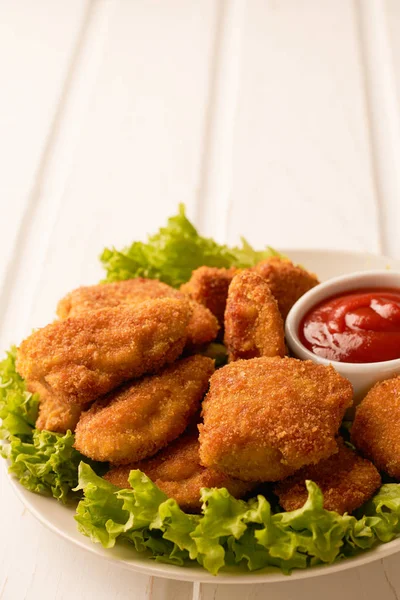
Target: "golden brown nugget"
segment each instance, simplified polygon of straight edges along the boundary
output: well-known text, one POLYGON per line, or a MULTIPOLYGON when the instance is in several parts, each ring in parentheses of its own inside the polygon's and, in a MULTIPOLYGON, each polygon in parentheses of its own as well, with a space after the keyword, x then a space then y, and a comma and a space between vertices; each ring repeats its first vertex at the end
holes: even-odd
POLYGON ((372 461, 377 468, 400 480, 400 377, 395 377, 379 383, 375 384, 357 408, 351 432, 351 438, 353 443, 361 453, 372 461))
POLYGON ((44 396, 41 400, 39 406, 39 414, 36 423, 36 428, 40 430, 46 430, 59 433, 65 433, 69 430, 74 433, 84 407, 76 404, 64 403, 51 396, 44 396))
MULTIPOLYGON (((187 339, 185 349, 193 352, 200 347, 213 341, 216 339, 220 328, 218 321, 211 311, 204 306, 189 298, 189 305, 192 310, 192 314, 187 327, 187 339)), ((184 294, 181 295, 186 298, 184 294)))
POLYGON ((239 360, 219 369, 211 378, 209 391, 203 403, 203 424, 199 425, 200 435, 200 456, 202 465, 216 468, 233 477, 246 481, 277 481, 290 475, 303 466, 316 463, 328 457, 337 451, 336 435, 346 410, 352 404, 352 385, 331 367, 317 365, 311 361, 302 361, 290 358, 273 358, 261 357, 248 360, 239 360))
POLYGON ((165 365, 174 361, 181 353, 186 341, 186 331, 191 313, 189 306, 184 300, 166 298, 150 301, 137 307, 121 306, 83 313, 78 316, 55 322, 35 332, 20 345, 17 357, 17 371, 29 382, 38 382, 62 402, 85 404, 110 391, 127 380, 157 371, 165 365))
MULTIPOLYGON (((58 316, 63 319, 81 314, 89 310, 115 307, 123 304, 136 305, 149 300, 170 297, 182 299, 182 293, 159 280, 139 278, 122 281, 81 287, 69 293, 58 303, 57 310, 58 316)), ((216 318, 207 308, 191 299, 190 304, 192 311, 188 326, 186 347, 193 348, 211 342, 217 337, 219 326, 216 318)))
POLYGON ((138 461, 153 455, 159 450, 183 433, 191 419, 199 409, 201 401, 208 387, 209 379, 214 370, 214 360, 197 355, 176 362, 156 375, 129 384, 94 403, 90 409, 83 414, 76 429, 75 440, 75 447, 85 455, 95 460, 121 464, 127 464, 138 461))
POLYGON ((319 283, 318 279, 314 274, 307 271, 300 266, 296 266, 288 259, 274 257, 261 262, 252 269, 264 278, 267 282, 273 295, 277 301, 283 319, 285 319, 291 308, 298 299, 306 292, 319 283))
POLYGON ((338 439, 339 451, 327 459, 320 461, 317 465, 307 466, 298 471, 294 475, 279 483, 275 486, 274 491, 279 498, 279 502, 284 510, 291 511, 302 507, 306 501, 308 496, 305 481, 310 480, 318 485, 324 495, 324 508, 342 514, 351 513, 367 501, 381 485, 381 477, 375 466, 368 460, 362 458, 344 444, 343 440, 338 439))
POLYGON ((250 271, 244 271, 234 276, 229 288, 228 296, 225 313, 224 327, 225 331, 224 342, 227 347, 230 362, 241 358, 246 359, 263 356, 285 356, 285 345, 283 321, 276 301, 272 294, 266 281, 258 275, 250 271))
POLYGON ((236 268, 227 269, 202 266, 192 272, 191 279, 180 288, 183 293, 187 294, 194 300, 208 308, 217 319, 220 325, 223 325, 224 315, 229 286, 235 273, 238 272, 236 268))
POLYGON ((254 488, 254 484, 242 482, 225 475, 215 469, 204 467, 200 465, 198 431, 191 431, 184 434, 161 451, 152 458, 125 466, 115 467, 103 477, 118 487, 129 488, 128 476, 132 469, 139 469, 143 472, 170 498, 174 498, 183 510, 189 512, 199 512, 201 507, 200 492, 202 488, 225 487, 234 497, 239 498, 254 488))
POLYGON ((39 405, 39 413, 35 424, 37 429, 50 431, 58 433, 65 433, 70 429, 73 433, 84 407, 61 402, 53 396, 42 386, 38 383, 33 382, 27 385, 27 389, 32 393, 38 393, 40 402, 39 405))

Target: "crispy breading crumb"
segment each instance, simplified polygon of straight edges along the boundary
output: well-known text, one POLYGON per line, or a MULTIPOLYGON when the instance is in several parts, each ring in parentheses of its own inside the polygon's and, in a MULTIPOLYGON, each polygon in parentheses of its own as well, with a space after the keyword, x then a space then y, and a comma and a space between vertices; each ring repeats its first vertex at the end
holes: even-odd
POLYGON ((208 308, 217 319, 221 326, 223 323, 225 309, 229 286, 237 269, 233 268, 228 269, 203 266, 192 272, 191 279, 180 287, 181 291, 188 295, 194 300, 208 308))
POLYGON ((375 384, 357 408, 351 432, 352 441, 359 451, 373 462, 379 469, 400 480, 400 376, 375 384))
POLYGON ((272 294, 266 281, 260 276, 250 271, 246 270, 234 276, 229 288, 225 313, 224 328, 225 332, 224 342, 228 349, 230 362, 241 358, 246 359, 262 356, 285 356, 285 343, 283 321, 276 301, 272 294))
POLYGON ((76 429, 75 440, 75 447, 85 455, 95 460, 121 464, 136 462, 152 455, 182 434, 195 414, 199 409, 201 401, 208 387, 209 379, 214 370, 214 360, 203 356, 195 355, 176 362, 157 374, 129 384, 112 392, 92 405, 88 411, 82 414, 76 429))
MULTIPOLYGON (((69 317, 78 315, 89 310, 96 310, 102 308, 110 308, 125 304, 135 306, 146 301, 168 297, 182 299, 182 293, 168 285, 158 280, 142 278, 136 278, 123 281, 81 287, 70 292, 58 303, 57 310, 58 316, 63 319, 69 317)), ((186 347, 192 349, 212 341, 217 337, 219 326, 216 317, 203 305, 191 300, 190 305, 192 312, 188 326, 186 347)))
POLYGON ((339 449, 337 453, 315 465, 311 465, 303 468, 290 477, 276 485, 274 490, 283 509, 287 511, 295 510, 302 507, 307 499, 306 480, 311 480, 318 485, 324 495, 324 508, 342 514, 352 512, 368 500, 381 485, 381 477, 375 466, 368 460, 362 458, 344 444, 343 439, 338 440, 339 449))
POLYGON ((40 398, 39 409, 39 413, 35 425, 38 430, 46 430, 59 433, 65 433, 69 430, 74 431, 84 408, 83 406, 62 402, 53 396, 42 386, 36 382, 27 386, 28 390, 33 393, 38 393, 40 398))
POLYGON ((132 469, 139 469, 147 475, 167 496, 175 499, 183 510, 190 512, 199 512, 201 507, 200 496, 201 488, 224 487, 235 497, 239 498, 254 489, 254 484, 242 482, 225 475, 215 469, 200 466, 198 434, 197 430, 191 429, 158 453, 152 458, 128 465, 113 468, 103 477, 120 488, 129 488, 128 476, 132 469))
POLYGON ((320 283, 314 274, 307 271, 302 267, 294 265, 290 260, 277 257, 272 257, 256 265, 253 270, 260 275, 267 281, 271 291, 278 303, 279 308, 284 320, 291 308, 300 297, 310 289, 320 283))
POLYGON ((234 362, 216 371, 210 381, 210 389, 203 403, 203 424, 199 425, 200 433, 200 457, 203 465, 217 468, 227 474, 245 481, 276 481, 289 476, 304 465, 316 463, 337 451, 336 435, 345 412, 352 402, 352 387, 349 381, 340 376, 333 368, 291 358, 272 358, 262 357, 234 362))
POLYGON ((173 362, 182 352, 186 341, 187 327, 191 314, 191 310, 186 300, 167 298, 150 301, 138 306, 121 306, 86 312, 78 316, 55 322, 35 332, 20 345, 17 356, 17 370, 28 382, 38 382, 61 401, 79 404, 85 404, 110 391, 127 380, 139 377, 146 373, 156 372, 166 364, 173 362))

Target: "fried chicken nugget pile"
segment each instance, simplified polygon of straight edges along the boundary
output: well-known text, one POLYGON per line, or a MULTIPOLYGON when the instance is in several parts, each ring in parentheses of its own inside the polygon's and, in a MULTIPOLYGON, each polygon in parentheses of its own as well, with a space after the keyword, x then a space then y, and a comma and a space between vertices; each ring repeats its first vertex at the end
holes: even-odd
POLYGON ((352 442, 361 453, 368 458, 380 469, 396 479, 400 479, 400 376, 375 384, 357 408, 351 432, 352 442))
MULTIPOLYGON (((261 262, 251 269, 266 280, 272 293, 276 300, 283 319, 285 320, 288 313, 295 302, 306 292, 319 283, 317 277, 303 268, 295 265, 289 259, 278 257, 271 257, 261 262)), ((189 281, 181 286, 181 290, 199 303, 207 307, 217 318, 221 326, 223 325, 225 310, 229 287, 234 276, 239 270, 235 268, 226 269, 202 266, 194 271, 189 281)))
POLYGON ((302 507, 307 500, 308 494, 305 484, 306 480, 311 480, 318 485, 324 495, 324 508, 342 514, 346 512, 351 513, 367 501, 381 485, 381 477, 375 466, 368 460, 362 458, 344 444, 343 440, 339 437, 338 442, 339 449, 337 453, 315 465, 311 465, 303 468, 290 477, 276 485, 273 492, 278 496, 280 505, 288 512, 302 507))
POLYGON ((233 477, 246 481, 277 481, 290 475, 303 466, 316 463, 328 457, 337 451, 336 435, 346 410, 352 403, 352 387, 349 381, 342 377, 331 367, 317 365, 311 361, 302 361, 290 358, 273 358, 261 357, 248 360, 239 360, 219 369, 211 378, 209 391, 203 403, 203 424, 199 425, 200 435, 200 457, 203 465, 216 468, 233 477))
POLYGON ((128 464, 149 457, 183 433, 191 419, 200 408, 200 403, 208 387, 209 380, 214 370, 214 360, 203 356, 197 355, 176 362, 159 373, 134 382, 112 392, 107 396, 95 402, 89 410, 82 415, 76 428, 75 447, 85 455, 97 461, 107 461, 118 464, 128 464))
POLYGON ((19 346, 17 358, 17 370, 28 383, 40 383, 49 393, 60 401, 83 405, 110 391, 127 380, 156 371, 175 360, 181 354, 186 342, 187 328, 191 314, 190 306, 184 299, 166 298, 144 303, 138 306, 121 306, 86 312, 78 316, 55 322, 35 332, 19 346))
POLYGON ((190 512, 199 512, 201 507, 200 494, 202 487, 225 487, 235 497, 241 497, 254 488, 254 484, 240 481, 223 474, 218 470, 204 467, 200 464, 198 434, 197 430, 192 428, 153 457, 136 463, 111 469, 104 477, 108 481, 121 488, 129 488, 128 476, 132 469, 139 469, 147 475, 167 496, 176 500, 182 510, 190 512))
POLYGON ((272 357, 285 355, 285 345, 283 321, 276 301, 270 290, 266 281, 257 274, 250 271, 244 271, 234 276, 229 288, 225 314, 225 329, 224 342, 227 347, 230 361, 253 358, 263 356, 272 357))
POLYGON ((295 265, 288 259, 273 257, 261 262, 252 269, 266 280, 274 297, 277 301, 283 319, 285 320, 291 308, 300 297, 319 283, 317 277, 300 266, 295 265))
MULTIPOLYGON (((103 308, 110 308, 125 304, 134 306, 147 301, 162 298, 183 298, 183 293, 158 280, 141 278, 136 278, 128 280, 83 287, 74 290, 68 294, 58 303, 57 310, 58 316, 63 319, 81 314, 87 311, 103 308)), ((219 326, 216 317, 204 306, 193 300, 189 301, 192 312, 188 325, 186 347, 192 349, 212 341, 217 337, 219 326)))
POLYGON ((75 448, 95 461, 110 462, 111 468, 104 478, 120 487, 127 487, 130 469, 141 469, 170 497, 175 499, 184 511, 199 512, 202 487, 226 487, 233 496, 241 498, 262 482, 274 482, 281 506, 288 511, 301 507, 307 499, 305 480, 314 480, 324 493, 324 508, 350 513, 367 500, 381 484, 380 475, 371 462, 394 477, 400 478, 400 438, 396 428, 400 418, 400 377, 374 386, 357 410, 352 432, 353 443, 368 459, 361 458, 338 437, 339 427, 353 397, 351 384, 330 367, 286 357, 283 321, 295 301, 318 282, 315 276, 285 259, 274 257, 246 270, 199 267, 179 291, 161 282, 143 278, 79 288, 61 300, 56 311, 61 319, 32 334, 19 346, 16 364, 30 391, 39 393, 41 402, 36 427, 58 432, 75 431, 75 448), (198 354, 182 359, 182 351, 197 352, 199 347, 216 339, 221 328, 231 361, 214 373, 214 360, 198 354), (194 426, 200 410, 204 422, 194 426))

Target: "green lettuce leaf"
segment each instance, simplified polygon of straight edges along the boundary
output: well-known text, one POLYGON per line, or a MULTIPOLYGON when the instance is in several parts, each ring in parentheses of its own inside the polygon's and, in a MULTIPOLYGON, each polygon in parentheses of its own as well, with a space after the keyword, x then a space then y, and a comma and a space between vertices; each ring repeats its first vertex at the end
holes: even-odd
MULTIPOLYGON (((0 451, 10 462, 10 471, 28 489, 37 493, 50 494, 64 502, 68 499, 70 490, 78 484, 77 466, 83 457, 73 448, 74 436, 69 432, 64 435, 34 429, 38 412, 39 396, 28 392, 24 381, 15 369, 16 348, 12 347, 0 365, 0 440, 4 440, 0 451)), ((257 253, 244 239, 241 248, 230 248, 218 244, 212 240, 200 236, 186 217, 182 205, 179 214, 168 221, 168 225, 149 239, 147 244, 136 242, 129 248, 121 252, 106 249, 101 257, 107 271, 107 280, 112 281, 141 276, 160 279, 175 286, 188 279, 193 269, 203 264, 214 266, 229 267, 234 265, 243 267, 252 265, 266 257, 276 254, 272 249, 257 253)), ((226 350, 223 345, 213 344, 207 351, 221 365, 226 362, 226 350)), ((170 560, 182 560, 178 550, 170 560)), ((103 466, 88 461, 100 471, 103 466)), ((148 543, 155 545, 154 535, 148 543)), ((141 543, 137 536, 137 544, 141 543)))
POLYGON ((16 476, 22 485, 30 491, 44 495, 52 496, 64 503, 68 500, 70 490, 77 485, 78 466, 82 458, 81 454, 73 448, 74 438, 73 434, 69 431, 64 435, 46 431, 41 431, 34 429, 31 441, 25 442, 16 436, 11 436, 9 443, 4 446, 3 455, 10 461, 9 472, 16 476))
POLYGON ((9 471, 19 480, 22 485, 31 491, 46 495, 51 495, 65 503, 68 499, 70 490, 78 484, 78 466, 83 456, 73 448, 74 437, 70 431, 64 435, 46 431, 38 431, 34 427, 38 412, 39 396, 28 392, 24 381, 17 372, 15 367, 16 357, 16 348, 12 347, 0 365, 0 416, 2 423, 0 430, 0 438, 3 442, 1 449, 2 456, 10 461, 9 471))
POLYGON ((15 367, 16 357, 16 347, 14 346, 6 354, 6 358, 0 364, 0 418, 2 421, 0 428, 0 439, 5 440, 9 439, 11 436, 30 437, 32 433, 38 413, 39 397, 37 394, 32 394, 26 391, 25 382, 17 372, 15 367))
POLYGON ((206 347, 204 351, 201 352, 203 355, 213 359, 215 362, 215 367, 219 368, 225 365, 228 361, 228 354, 226 346, 220 343, 212 342, 206 347))
POLYGON ((194 549, 194 543, 188 536, 194 527, 197 517, 184 514, 175 501, 170 499, 154 485, 148 477, 139 471, 131 471, 129 481, 136 489, 120 490, 94 473, 90 466, 82 462, 79 467, 79 483, 76 490, 83 490, 84 498, 79 502, 75 518, 78 524, 78 530, 95 542, 99 542, 108 549, 114 546, 117 538, 129 540, 139 552, 147 551, 157 559, 176 564, 182 564, 190 557, 186 546, 191 543, 194 549))
POLYGON ((147 243, 135 242, 129 247, 119 250, 106 248, 100 258, 107 272, 106 281, 110 282, 139 277, 158 279, 174 287, 178 287, 189 279, 193 270, 203 265, 214 267, 223 267, 228 268, 234 266, 241 268, 251 267, 261 260, 274 256, 280 256, 277 252, 268 247, 262 251, 255 251, 244 238, 241 247, 229 247, 225 245, 221 245, 209 238, 202 237, 186 217, 184 207, 180 205, 178 215, 170 218, 166 227, 160 229, 158 233, 149 237, 147 243))
POLYGON ((79 489, 85 494, 78 506, 76 518, 79 529, 83 534, 110 549, 118 539, 130 541, 138 551, 145 552, 157 560, 181 565, 196 561, 210 572, 216 574, 223 568, 239 567, 250 570, 278 567, 287 575, 294 569, 332 562, 372 547, 380 541, 389 541, 400 532, 400 485, 393 484, 384 485, 375 497, 361 510, 359 518, 324 510, 322 491, 312 482, 307 482, 308 499, 302 508, 294 511, 274 513, 264 495, 246 501, 234 499, 226 489, 202 489, 202 515, 185 514, 174 500, 168 498, 140 470, 131 471, 129 479, 132 489, 121 490, 97 476, 88 465, 82 463, 79 468, 79 489))
MULTIPOLYGON (((400 533, 400 484, 386 482, 374 497, 352 516, 324 510, 322 491, 312 482, 307 482, 308 498, 302 509, 285 513, 261 495, 246 501, 234 499, 226 489, 202 489, 202 510, 200 515, 186 514, 139 470, 131 471, 129 479, 131 489, 121 490, 100 477, 99 473, 104 466, 85 459, 73 448, 74 436, 69 430, 65 435, 35 429, 39 399, 38 395, 29 393, 15 368, 16 350, 14 346, 0 364, 0 426, 1 454, 10 461, 9 471, 28 489, 39 494, 51 495, 65 503, 75 494, 81 498, 75 516, 80 532, 110 549, 119 540, 132 544, 135 549, 159 561, 180 565, 196 562, 215 575, 222 569, 258 570, 274 566, 289 574, 292 570, 335 561, 374 547, 377 543, 390 541, 400 533)), ((192 270, 202 265, 222 267, 250 267, 261 260, 277 254, 270 248, 257 253, 244 239, 241 247, 230 248, 200 236, 188 220, 181 205, 178 215, 170 219, 167 225, 145 243, 137 242, 120 252, 114 249, 103 251, 102 259, 110 282, 139 276, 157 278, 176 287, 190 278, 192 270)), ((220 344, 211 344, 205 352, 217 360, 219 366, 226 362, 226 348, 220 344)))

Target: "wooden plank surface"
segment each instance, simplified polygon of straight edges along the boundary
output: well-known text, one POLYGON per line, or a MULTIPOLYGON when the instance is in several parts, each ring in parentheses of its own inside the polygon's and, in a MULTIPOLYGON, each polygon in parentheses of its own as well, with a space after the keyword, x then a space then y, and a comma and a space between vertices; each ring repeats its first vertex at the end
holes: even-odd
MULTIPOLYGON (((84 282, 96 282, 103 276, 97 256, 106 244, 120 246, 145 235, 165 222, 166 218, 177 211, 178 203, 184 200, 190 215, 194 216, 204 123, 209 91, 209 75, 215 40, 216 15, 212 1, 195 8, 178 0, 161 9, 158 3, 96 2, 89 7, 85 38, 79 49, 59 114, 59 122, 51 130, 50 154, 44 164, 40 187, 34 197, 25 197, 29 218, 23 226, 17 258, 12 265, 12 286, 6 290, 1 332, 2 348, 53 318, 56 301, 68 290, 84 282), (183 74, 188 86, 182 87, 183 74)), ((49 596, 55 589, 58 598, 65 598, 75 591, 77 597, 127 597, 178 600, 192 595, 192 585, 155 579, 112 567, 61 540, 53 553, 54 534, 34 534, 43 528, 26 513, 20 518, 21 507, 7 486, 4 491, 4 502, 16 512, 15 544, 11 548, 4 546, 3 574, 0 570, 0 598, 36 598, 45 583, 49 596), (27 537, 22 558, 18 557, 18 540, 25 528, 28 521, 33 531, 27 537), (75 572, 79 564, 85 565, 76 579, 75 572), (99 572, 94 587, 91 574, 99 572), (25 574, 11 567, 18 563, 25 574), (75 579, 72 587, 65 584, 69 579, 75 579)))
POLYGON ((324 600, 335 600, 339 597, 343 600, 373 600, 377 598, 385 598, 392 600, 398 598, 395 585, 393 581, 394 571, 393 566, 398 563, 399 558, 393 557, 384 562, 382 561, 360 568, 332 576, 320 577, 304 581, 291 581, 289 576, 287 582, 265 585, 261 584, 257 585, 240 587, 231 585, 221 586, 208 584, 203 585, 199 597, 203 600, 261 600, 268 597, 274 600, 298 600, 298 598, 324 598, 324 600))
POLYGON ((20 224, 28 210, 29 200, 36 192, 36 185, 47 150, 50 136, 59 119, 59 110, 68 81, 74 67, 75 52, 85 35, 86 22, 90 5, 89 0, 71 0, 67 3, 42 0, 33 3, 22 0, 3 0, 0 4, 0 71, 2 78, 2 91, 0 99, 0 154, 1 162, 0 199, 3 215, 7 221, 7 227, 0 238, 0 251, 3 259, 0 265, 0 277, 5 275, 8 264, 12 257, 20 224))
POLYGON ((233 150, 231 197, 228 215, 228 241, 237 239, 239 231, 259 245, 266 242, 274 246, 337 247, 371 251, 378 250, 377 209, 371 164, 362 70, 357 32, 355 4, 346 0, 328 2, 288 0, 284 2, 254 0, 248 3, 243 24, 243 38, 241 59, 241 78, 238 94, 233 150))
MULTIPOLYGON (((386 134, 376 130, 376 113, 383 96, 374 97, 375 121, 371 120, 371 95, 379 63, 387 26, 394 87, 400 86, 399 4, 395 0, 373 1, 372 9, 384 16, 383 29, 376 31, 362 3, 345 0, 260 0, 150 1, 130 0, 52 1, 4 0, 0 5, 0 69, 8 91, 0 96, 0 154, 3 166, 0 182, 0 203, 7 222, 0 244, 2 286, 0 336, 2 349, 51 319, 59 296, 75 286, 96 281, 103 275, 97 257, 105 245, 121 246, 152 232, 184 201, 190 215, 204 231, 222 241, 236 242, 241 233, 256 245, 344 248, 373 251, 386 248, 400 257, 397 231, 400 204, 393 200, 393 187, 377 186, 376 144, 386 147, 395 166, 396 156, 386 134)), ((120 569, 67 544, 36 522, 15 498, 2 469, 0 479, 0 529, 6 542, 0 545, 0 599, 131 598, 142 600, 234 600, 270 597, 279 600, 315 596, 390 600, 400 594, 400 584, 397 555, 361 569, 307 581, 249 586, 194 585, 151 578, 120 569)), ((390 107, 394 101, 389 87, 384 99, 390 107)))
MULTIPOLYGON (((8 302, 11 312, 3 322, 3 338, 19 337, 30 327, 46 323, 53 312, 57 299, 68 290, 81 284, 97 281, 103 276, 97 257, 105 245, 121 246, 146 235, 165 221, 168 215, 176 213, 179 202, 184 201, 190 216, 194 216, 198 171, 201 158, 203 128, 208 96, 209 74, 214 40, 215 14, 213 1, 204 2, 196 7, 181 0, 170 2, 161 9, 158 2, 132 3, 121 0, 109 22, 103 60, 92 89, 80 91, 83 98, 88 91, 87 111, 80 114, 80 136, 70 148, 72 159, 70 173, 64 176, 63 185, 54 191, 54 186, 44 184, 40 200, 34 210, 22 249, 21 268, 14 275, 12 295, 8 302), (43 223, 49 224, 43 233, 45 240, 32 258, 31 252, 43 223), (32 305, 27 312, 22 290, 31 292, 32 305), (28 263, 33 269, 26 276, 28 263)), ((62 166, 55 158, 45 178, 50 181, 57 180, 62 166)), ((67 116, 60 136, 72 125, 67 116)))

